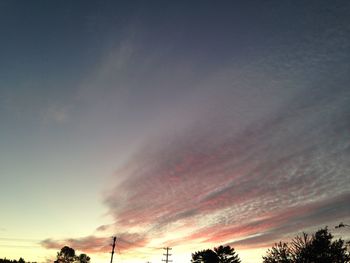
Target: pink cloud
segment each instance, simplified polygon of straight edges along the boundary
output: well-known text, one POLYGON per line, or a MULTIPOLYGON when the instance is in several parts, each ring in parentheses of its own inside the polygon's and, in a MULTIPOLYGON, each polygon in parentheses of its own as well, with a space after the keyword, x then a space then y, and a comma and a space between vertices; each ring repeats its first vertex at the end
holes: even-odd
MULTIPOLYGON (((92 253, 90 254, 99 253, 107 253, 111 251, 111 237, 106 237, 86 236, 88 237, 77 238, 73 238, 62 240, 57 240, 47 239, 42 241, 41 244, 44 247, 48 249, 55 249, 59 251, 62 247, 67 246, 74 248, 76 250, 86 253, 92 253)), ((145 246, 148 243, 146 238, 135 233, 124 233, 119 235, 118 234, 117 242, 120 242, 124 245, 121 247, 118 246, 118 250, 122 251, 145 246)))
MULTIPOLYGON (((342 134, 341 140, 335 140, 333 136, 328 136, 336 129, 323 121, 322 106, 317 104, 310 105, 315 109, 302 114, 291 114, 281 109, 281 113, 267 117, 259 122, 254 122, 243 131, 231 133, 231 124, 207 121, 208 126, 202 125, 181 132, 175 136, 157 138, 144 146, 116 172, 116 186, 105 195, 105 202, 114 221, 108 228, 118 234, 118 229, 132 229, 138 237, 128 236, 122 239, 125 243, 125 249, 130 249, 134 246, 148 246, 151 240, 165 240, 169 243, 175 245, 187 242, 228 243, 238 247, 262 247, 273 243, 286 236, 313 226, 323 226, 330 222, 350 217, 349 202, 349 181, 345 176, 350 170, 348 160, 350 156, 346 141, 350 141, 349 132, 342 126, 338 126, 337 135, 342 134)), ((81 242, 89 244, 87 239, 71 240, 71 244, 84 248, 81 242)), ((101 231, 107 230, 104 225, 97 229, 101 231)), ((43 243, 49 245, 52 239, 43 243)), ((98 251, 103 251, 103 244, 98 251)))
MULTIPOLYGON (((338 154, 346 154, 341 143, 328 140, 325 131, 328 127, 318 129, 311 129, 312 125, 323 125, 314 115, 311 124, 306 114, 294 118, 272 117, 257 125, 253 125, 241 133, 230 134, 221 124, 220 130, 204 127, 187 131, 180 136, 160 140, 140 150, 116 175, 121 182, 107 195, 105 200, 111 214, 115 219, 115 227, 141 227, 150 238, 164 235, 166 227, 176 225, 178 229, 193 228, 193 234, 182 239, 204 239, 210 242, 222 242, 257 235, 251 244, 256 243, 258 239, 271 241, 276 238, 316 223, 325 225, 331 218, 326 216, 314 217, 313 212, 337 205, 330 201, 347 194, 348 184, 343 175, 348 166, 343 160, 335 158, 334 151, 338 154), (298 221, 293 228, 280 228, 292 219, 298 221), (196 220, 207 217, 206 227, 196 225, 196 220), (303 217, 307 218, 304 224, 297 220, 303 217), (317 208, 318 203, 325 205, 317 208)), ((341 218, 350 214, 345 208, 345 212, 335 211, 332 218, 341 218)))
POLYGON ((107 238, 98 237, 92 236, 88 236, 86 237, 74 239, 58 240, 47 239, 41 242, 41 245, 46 248, 51 249, 55 249, 59 251, 62 247, 67 246, 71 247, 77 250, 81 251, 85 253, 105 253, 109 251, 110 249, 109 243, 107 238))

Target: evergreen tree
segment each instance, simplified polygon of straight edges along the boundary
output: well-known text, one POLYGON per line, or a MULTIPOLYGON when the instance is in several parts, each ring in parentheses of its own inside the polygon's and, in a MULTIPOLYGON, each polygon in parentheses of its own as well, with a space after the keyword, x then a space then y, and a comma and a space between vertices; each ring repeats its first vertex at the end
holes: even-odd
POLYGON ((194 263, 239 263, 241 262, 238 256, 234 250, 235 249, 228 246, 220 246, 215 248, 213 249, 215 250, 208 249, 196 252, 192 254, 192 258, 191 262, 194 263))

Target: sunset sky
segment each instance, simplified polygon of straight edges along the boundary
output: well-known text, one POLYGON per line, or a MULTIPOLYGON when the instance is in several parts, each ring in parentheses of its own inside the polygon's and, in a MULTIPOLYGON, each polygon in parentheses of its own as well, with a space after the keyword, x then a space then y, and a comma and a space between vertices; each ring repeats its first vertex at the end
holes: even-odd
POLYGON ((267 248, 280 240, 286 240, 304 231, 313 231, 327 225, 337 237, 350 238, 350 229, 333 229, 341 222, 350 224, 350 1, 295 1, 289 0, 231 1, 49 1, 3 0, 0 4, 0 258, 17 259, 22 256, 27 261, 52 262, 61 247, 68 245, 91 256, 93 263, 109 262, 112 236, 117 236, 116 262, 128 263, 145 262, 161 262, 164 247, 171 247, 173 263, 189 263, 192 252, 224 244, 233 246, 244 263, 260 263, 267 248))

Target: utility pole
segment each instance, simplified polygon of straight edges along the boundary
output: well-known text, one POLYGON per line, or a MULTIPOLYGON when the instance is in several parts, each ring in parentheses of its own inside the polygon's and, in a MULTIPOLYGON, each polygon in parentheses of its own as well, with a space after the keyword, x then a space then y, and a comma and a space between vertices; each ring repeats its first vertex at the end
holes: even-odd
POLYGON ((113 237, 113 242, 112 246, 111 259, 110 263, 114 262, 113 261, 113 257, 115 248, 116 241, 116 237, 113 237))
POLYGON ((162 262, 163 261, 166 263, 172 262, 172 260, 169 260, 169 256, 173 255, 171 254, 169 254, 169 250, 173 249, 168 247, 162 249, 166 250, 166 254, 162 254, 167 257, 166 258, 165 261, 163 258, 162 262))

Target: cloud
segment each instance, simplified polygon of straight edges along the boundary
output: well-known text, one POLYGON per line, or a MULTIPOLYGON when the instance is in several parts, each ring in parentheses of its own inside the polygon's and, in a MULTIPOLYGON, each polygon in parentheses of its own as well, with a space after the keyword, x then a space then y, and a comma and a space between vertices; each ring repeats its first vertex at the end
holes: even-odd
MULTIPOLYGON (((319 100, 310 99, 308 90, 289 100, 276 113, 267 115, 262 119, 253 121, 239 132, 231 133, 229 122, 209 119, 174 136, 157 138, 140 150, 116 175, 119 182, 105 198, 105 202, 115 220, 115 227, 138 228, 140 232, 155 239, 183 231, 183 235, 179 240, 226 243, 236 239, 233 244, 243 246, 252 246, 270 243, 279 238, 311 226, 327 224, 331 220, 339 220, 349 216, 350 212, 345 205, 349 200, 349 183, 346 177, 350 170, 347 160, 350 152, 349 135, 347 131, 350 126, 347 118, 350 112, 347 102, 346 96, 331 96, 330 89, 324 88, 315 93, 319 100)), ((339 90, 344 95, 349 93, 344 90, 339 90)))
POLYGON ((333 222, 340 219, 349 217, 350 209, 347 207, 350 200, 350 194, 348 193, 328 200, 322 201, 287 209, 279 214, 273 215, 248 225, 247 226, 249 230, 254 230, 247 233, 247 238, 245 237, 230 244, 236 247, 245 248, 266 247, 271 245, 288 234, 298 232, 315 226, 324 225, 329 222, 333 222), (252 234, 252 238, 248 236, 252 234))
POLYGON ((102 225, 98 227, 97 226, 96 231, 101 231, 102 232, 107 230, 111 227, 108 225, 102 225))
POLYGON ((41 244, 44 247, 48 249, 54 249, 59 250, 66 245, 75 249, 81 251, 85 253, 104 253, 109 251, 110 247, 106 238, 97 237, 93 236, 89 236, 85 237, 76 239, 56 240, 48 239, 42 241, 41 244))
MULTIPOLYGON (((344 44, 345 39, 331 38, 328 33, 320 37, 313 35, 286 46, 281 45, 268 47, 255 58, 234 62, 228 68, 212 70, 208 75, 205 68, 195 62, 187 63, 169 53, 162 51, 149 54, 130 41, 121 42, 119 47, 108 55, 99 69, 82 86, 78 98, 92 103, 101 102, 100 117, 111 114, 110 123, 129 128, 126 133, 135 133, 134 138, 142 137, 143 145, 136 148, 133 155, 114 174, 115 185, 104 197, 104 202, 115 222, 107 226, 101 226, 96 230, 103 232, 110 231, 122 236, 118 229, 127 229, 137 237, 123 236, 124 244, 130 242, 136 247, 170 244, 175 245, 192 242, 217 243, 228 243, 242 247, 262 246, 309 227, 323 225, 335 220, 349 217, 350 212, 345 205, 349 198, 349 186, 350 124, 350 94, 348 89, 347 64, 348 53, 341 49, 333 48, 344 44), (129 120, 128 125, 119 125, 115 118, 120 115, 129 120), (134 119, 134 129, 130 129, 130 119, 134 119)), ((91 237, 65 241, 70 244, 87 249, 100 239, 92 235, 91 237)), ((335 29, 334 34, 341 35, 341 31, 335 29)), ((50 245, 51 239, 42 244, 50 245)), ((53 242, 60 247, 62 242, 53 242)), ((101 244, 99 252, 105 247, 101 244)))
MULTIPOLYGON (((95 253, 107 253, 111 251, 111 237, 86 236, 81 238, 72 238, 63 240, 59 240, 47 239, 40 242, 43 247, 50 249, 60 250, 62 247, 67 246, 71 247, 81 252, 94 254, 95 253)), ((144 246, 147 242, 146 238, 138 234, 132 233, 120 233, 118 236, 118 247, 119 251, 129 250, 135 248, 144 246), (119 242, 121 244, 119 247, 119 242)))

